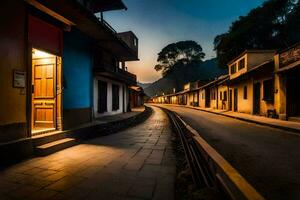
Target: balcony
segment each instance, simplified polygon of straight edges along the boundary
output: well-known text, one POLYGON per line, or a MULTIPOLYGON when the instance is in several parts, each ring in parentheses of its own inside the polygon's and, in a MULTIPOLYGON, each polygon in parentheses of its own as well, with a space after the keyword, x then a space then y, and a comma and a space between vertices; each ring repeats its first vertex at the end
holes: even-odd
POLYGON ((133 86, 137 84, 137 79, 136 75, 129 72, 116 66, 114 67, 108 64, 102 63, 102 64, 95 67, 94 70, 94 75, 99 75, 110 78, 111 79, 125 83, 128 85, 133 86))

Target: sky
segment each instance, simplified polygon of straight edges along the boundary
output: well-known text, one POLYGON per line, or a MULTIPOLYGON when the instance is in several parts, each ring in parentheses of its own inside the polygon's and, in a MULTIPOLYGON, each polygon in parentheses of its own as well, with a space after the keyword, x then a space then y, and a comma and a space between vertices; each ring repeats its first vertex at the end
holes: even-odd
POLYGON ((161 77, 161 73, 154 70, 156 63, 157 55, 163 47, 171 43, 183 40, 193 40, 197 42, 202 46, 203 50, 206 55, 205 59, 210 59, 216 57, 213 47, 213 43, 215 36, 228 31, 230 24, 240 16, 245 15, 252 9, 262 4, 265 0, 122 0, 129 10, 123 10, 111 11, 104 13, 104 19, 110 23, 115 30, 119 32, 128 31, 133 31, 139 39, 139 57, 140 61, 127 62, 128 70, 137 75, 139 82, 148 83, 156 81, 161 77))

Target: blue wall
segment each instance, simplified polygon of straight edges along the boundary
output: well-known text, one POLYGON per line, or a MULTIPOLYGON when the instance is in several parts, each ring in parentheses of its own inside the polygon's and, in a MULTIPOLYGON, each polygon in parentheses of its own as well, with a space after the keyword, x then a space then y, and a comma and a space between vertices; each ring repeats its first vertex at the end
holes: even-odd
POLYGON ((70 109, 87 108, 92 107, 92 65, 91 42, 88 37, 87 37, 75 29, 70 32, 64 32, 64 46, 62 62, 63 64, 63 80, 64 84, 63 103, 63 109, 70 109))

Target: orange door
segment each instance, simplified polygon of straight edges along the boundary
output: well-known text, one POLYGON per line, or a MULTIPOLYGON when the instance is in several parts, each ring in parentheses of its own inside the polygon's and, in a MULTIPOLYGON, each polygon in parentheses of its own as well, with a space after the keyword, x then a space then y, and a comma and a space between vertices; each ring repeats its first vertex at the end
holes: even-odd
POLYGON ((38 128, 55 128, 56 124, 56 94, 56 57, 51 57, 52 58, 33 59, 33 71, 32 75, 33 85, 32 103, 33 111, 33 129, 38 128))

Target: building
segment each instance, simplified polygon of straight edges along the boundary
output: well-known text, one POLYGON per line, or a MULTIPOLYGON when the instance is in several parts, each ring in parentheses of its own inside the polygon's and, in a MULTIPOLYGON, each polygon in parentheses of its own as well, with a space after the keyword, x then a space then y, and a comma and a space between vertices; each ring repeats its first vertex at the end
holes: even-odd
POLYGON ((289 48, 279 52, 275 57, 275 108, 278 114, 280 119, 286 120, 299 121, 300 113, 300 96, 299 92, 300 78, 300 45, 299 43, 289 48))
POLYGON ((183 91, 173 94, 160 96, 160 103, 164 103, 167 96, 172 104, 178 104, 190 106, 198 106, 203 109, 207 108, 214 109, 251 114, 300 122, 300 96, 296 89, 300 84, 300 43, 281 51, 276 52, 273 50, 247 50, 228 63, 229 74, 221 76, 206 84, 195 87, 190 83, 185 85, 183 91))
POLYGON ((237 112, 252 114, 263 115, 274 114, 273 97, 274 95, 272 87, 273 88, 274 57, 275 51, 271 50, 247 50, 239 56, 230 62, 228 63, 229 73, 229 93, 228 97, 229 101, 229 110, 237 112))
POLYGON ((143 105, 144 105, 145 97, 146 99, 146 94, 144 92, 143 88, 139 86, 131 86, 130 89, 130 102, 131 108, 140 107, 143 105))
POLYGON ((210 108, 217 109, 218 107, 218 98, 219 84, 228 79, 228 75, 222 75, 214 80, 207 83, 198 88, 198 95, 199 103, 199 107, 204 108, 210 108))
POLYGON ((11 0, 4 3, 1 8, 0 54, 3 59, 0 62, 0 86, 3 96, 0 101, 0 143, 26 138, 49 131, 68 129, 73 126, 89 122, 102 115, 119 113, 128 111, 130 107, 129 87, 136 84, 136 76, 126 71, 126 61, 138 60, 138 40, 132 32, 117 33, 96 13, 102 13, 106 11, 126 8, 121 0, 100 1, 92 0, 81 0, 69 1, 47 0, 43 1, 37 0, 11 0))

